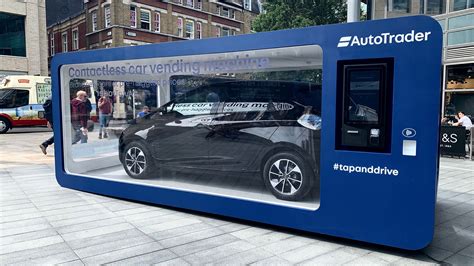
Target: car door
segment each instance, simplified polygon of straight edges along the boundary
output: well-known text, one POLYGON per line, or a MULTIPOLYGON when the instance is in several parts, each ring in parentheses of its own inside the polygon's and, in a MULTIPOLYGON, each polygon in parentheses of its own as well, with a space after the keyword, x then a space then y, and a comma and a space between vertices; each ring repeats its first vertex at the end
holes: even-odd
POLYGON ((154 156, 159 162, 163 166, 179 168, 200 168, 204 169, 208 168, 208 139, 212 132, 210 125, 213 116, 212 111, 216 104, 215 102, 209 102, 205 99, 211 93, 207 87, 199 88, 164 106, 160 115, 156 115, 151 119, 155 119, 153 127, 150 131, 151 144, 154 156))
POLYGON ((209 160, 211 169, 222 171, 248 171, 257 169, 249 169, 254 162, 256 157, 266 146, 271 145, 270 137, 277 128, 276 124, 268 119, 268 109, 271 108, 268 95, 262 96, 265 92, 263 88, 256 87, 254 82, 248 81, 241 81, 227 84, 225 90, 229 94, 225 102, 221 103, 221 107, 211 123, 211 126, 214 132, 209 139, 209 160))

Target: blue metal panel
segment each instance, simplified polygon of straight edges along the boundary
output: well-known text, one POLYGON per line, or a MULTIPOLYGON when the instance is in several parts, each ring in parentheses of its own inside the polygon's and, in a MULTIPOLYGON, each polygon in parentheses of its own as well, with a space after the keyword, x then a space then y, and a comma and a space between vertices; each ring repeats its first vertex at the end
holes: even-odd
MULTIPOLYGON (((322 26, 228 37, 168 43, 61 54, 56 55, 53 59, 51 68, 53 89, 54 109, 60 110, 60 69, 62 65, 108 61, 191 55, 252 50, 316 44, 323 48, 323 124, 321 138, 321 204, 319 210, 313 211, 211 195, 97 179, 67 174, 64 170, 63 154, 56 152, 56 176, 61 186, 95 193, 195 210, 358 240, 407 249, 420 249, 429 244, 433 236, 438 164, 438 139, 441 95, 440 84, 442 33, 438 22, 429 17, 417 16, 395 19, 322 26), (366 59, 371 58, 394 58, 394 73, 391 153, 376 153, 336 150, 336 104, 337 60, 366 59), (376 45, 337 47, 341 37, 365 37, 385 34, 405 34, 412 32, 431 32, 427 41, 397 43, 393 38, 391 43, 376 45), (334 163, 357 166, 379 166, 399 170, 399 175, 375 175, 333 170, 334 163), (407 127, 416 130, 417 156, 402 156, 403 140, 407 139, 402 133, 407 127)), ((54 136, 61 136, 61 112, 54 112, 54 136)), ((63 142, 57 138, 56 151, 63 151, 63 142)))

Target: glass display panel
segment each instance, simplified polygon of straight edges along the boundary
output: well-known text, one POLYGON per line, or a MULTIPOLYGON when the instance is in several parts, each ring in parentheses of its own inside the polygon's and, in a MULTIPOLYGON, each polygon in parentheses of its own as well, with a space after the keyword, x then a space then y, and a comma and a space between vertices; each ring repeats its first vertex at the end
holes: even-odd
POLYGON ((95 178, 196 192, 314 210, 319 207, 319 160, 321 121, 321 107, 322 49, 316 45, 213 54, 117 61, 69 65, 63 65, 61 69, 62 116, 65 169, 68 173, 95 178))
POLYGON ((346 111, 348 109, 346 121, 351 122, 361 122, 378 123, 378 115, 380 112, 380 89, 381 75, 380 70, 352 70, 349 75, 350 82, 349 80, 348 96, 349 98, 346 102, 346 111))

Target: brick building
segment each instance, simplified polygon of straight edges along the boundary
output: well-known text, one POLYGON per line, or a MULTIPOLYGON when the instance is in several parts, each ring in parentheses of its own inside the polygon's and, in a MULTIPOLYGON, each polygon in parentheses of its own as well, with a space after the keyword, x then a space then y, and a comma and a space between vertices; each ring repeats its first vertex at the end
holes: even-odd
POLYGON ((191 39, 196 39, 243 34, 251 32, 251 21, 259 14, 261 7, 260 1, 256 0, 84 0, 84 9, 81 13, 54 24, 48 27, 49 49, 50 56, 60 52, 123 46, 128 45, 135 45, 191 39))

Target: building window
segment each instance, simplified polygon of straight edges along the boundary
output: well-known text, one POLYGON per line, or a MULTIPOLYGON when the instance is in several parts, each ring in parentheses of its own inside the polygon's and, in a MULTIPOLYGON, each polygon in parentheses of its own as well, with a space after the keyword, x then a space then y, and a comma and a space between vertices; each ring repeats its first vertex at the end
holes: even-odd
POLYGON ((251 4, 252 6, 251 0, 244 0, 244 9, 251 11, 251 4))
POLYGON ((149 10, 141 9, 140 12, 140 28, 143 29, 150 30, 150 12, 149 10))
POLYGON ((452 65, 448 65, 446 68, 446 84, 444 108, 444 116, 454 116, 457 111, 464 111, 466 115, 474 117, 474 109, 472 108, 472 104, 474 101, 474 94, 470 93, 466 93, 465 90, 474 90, 474 63, 468 63, 470 64, 452 65))
POLYGON ((136 14, 136 7, 134 6, 130 6, 130 26, 134 28, 136 28, 137 21, 136 16, 137 12, 136 14))
POLYGON ((474 7, 474 0, 450 0, 450 11, 457 11, 466 9, 474 7))
POLYGON ((194 5, 193 0, 186 0, 186 6, 193 7, 194 5))
POLYGON ((110 26, 111 26, 111 14, 110 5, 106 5, 104 8, 105 25, 106 28, 110 26))
POLYGON ((177 0, 175 1, 179 4, 182 4, 182 0, 177 0))
POLYGON ((215 35, 216 37, 220 37, 221 35, 221 28, 218 26, 216 26, 215 31, 215 35))
POLYGON ((97 26, 97 11, 93 11, 91 14, 92 18, 92 31, 94 31, 92 32, 97 31, 98 27, 97 26))
POLYGON ((67 32, 63 32, 62 35, 62 52, 67 52, 68 50, 67 32))
POLYGON ((22 56, 26 56, 25 24, 25 16, 15 15, 7 13, 0 12, 0 55, 22 56))
POLYGON ((194 39, 195 35, 194 34, 194 21, 188 20, 186 20, 186 27, 185 38, 192 39, 194 39))
POLYGON ((426 7, 426 12, 422 12, 425 14, 431 15, 435 15, 442 14, 446 12, 446 7, 445 5, 446 1, 444 0, 421 0, 427 3, 423 3, 426 7))
POLYGON ((469 14, 461 16, 453 17, 448 19, 448 28, 449 30, 466 27, 473 27, 474 25, 474 12, 473 14, 469 14))
POLYGON ((448 46, 453 45, 463 44, 468 43, 473 43, 474 41, 474 29, 467 29, 469 30, 464 30, 453 32, 449 32, 448 35, 448 46))
POLYGON ((178 18, 177 21, 177 31, 178 29, 177 35, 180 37, 184 36, 183 35, 183 20, 182 18, 178 18))
POLYGON ((77 50, 79 49, 78 34, 78 29, 76 29, 72 31, 72 48, 73 50, 77 50))
POLYGON ((201 22, 197 22, 196 27, 196 39, 201 39, 202 37, 202 24, 201 22))
POLYGON ((50 56, 53 56, 55 53, 55 48, 54 41, 55 43, 54 37, 54 33, 51 33, 50 36, 50 56))
POLYGON ((195 8, 201 10, 202 8, 202 0, 196 0, 195 3, 195 8))
POLYGON ((229 8, 226 7, 222 7, 221 15, 225 17, 230 17, 230 12, 229 8))
POLYGON ((391 4, 390 11, 394 11, 401 12, 409 13, 410 11, 409 6, 410 8, 410 0, 392 0, 392 1, 388 3, 391 4))
POLYGON ((156 11, 154 17, 154 28, 155 32, 160 32, 160 16, 161 16, 160 12, 156 11))
POLYGON ((227 28, 223 27, 222 30, 222 31, 221 35, 224 36, 230 36, 230 32, 231 32, 229 28, 227 28))

